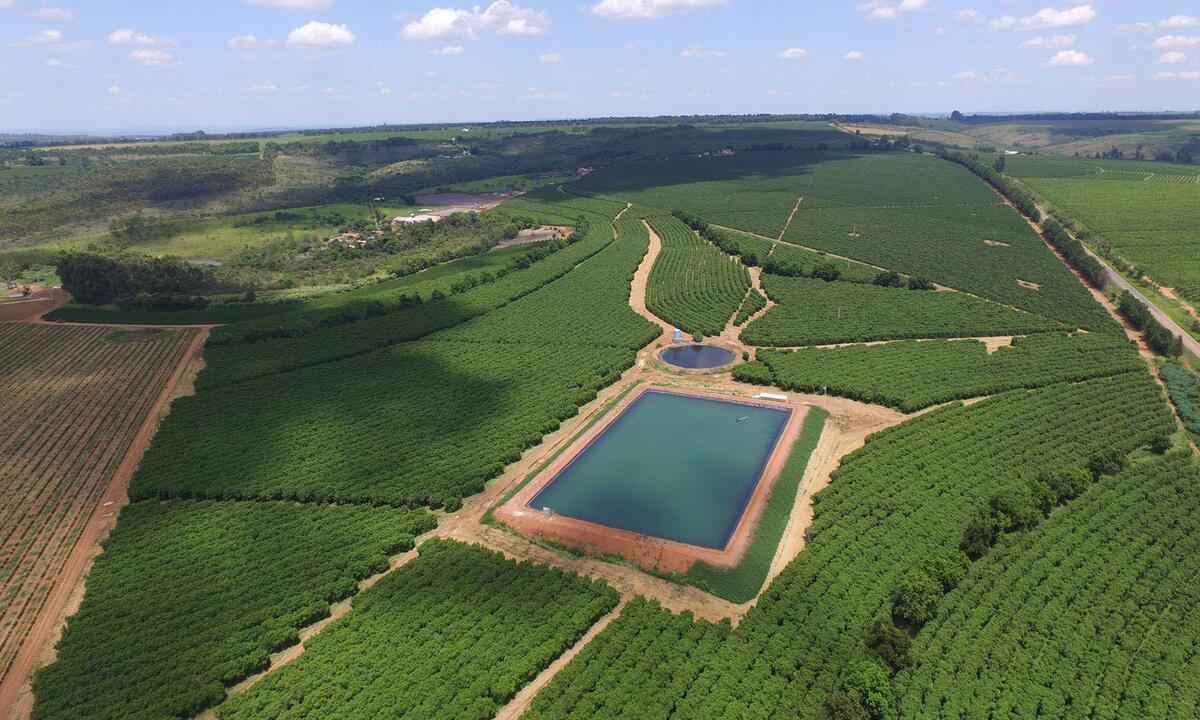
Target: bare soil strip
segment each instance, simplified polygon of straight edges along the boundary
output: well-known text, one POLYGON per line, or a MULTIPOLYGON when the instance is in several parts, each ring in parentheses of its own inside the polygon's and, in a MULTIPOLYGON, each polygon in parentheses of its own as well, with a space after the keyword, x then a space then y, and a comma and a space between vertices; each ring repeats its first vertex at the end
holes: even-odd
POLYGON ((795 216, 799 209, 804 198, 803 196, 799 196, 793 208, 790 213, 786 222, 777 239, 778 242, 783 242, 786 233, 793 221, 795 216))
POLYGON ((663 329, 661 340, 669 343, 672 339, 674 326, 649 311, 646 305, 645 298, 650 276, 654 265, 662 251, 662 240, 646 220, 641 221, 649 234, 649 249, 635 273, 631 286, 630 305, 634 311, 651 322, 663 329))
POLYGON ((101 552, 100 544, 115 525, 118 512, 128 501, 128 484, 161 419, 169 412, 170 403, 177 395, 180 388, 190 389, 194 375, 201 366, 195 362, 207 338, 207 328, 197 332, 154 402, 86 524, 75 541, 49 592, 0 686, 0 708, 7 708, 5 718, 27 718, 32 710, 33 699, 30 677, 35 668, 53 662, 57 643, 68 619, 78 608, 84 594, 84 581, 93 561, 101 552))
POLYGON ((623 596, 618 604, 611 612, 599 619, 577 643, 552 663, 527 685, 495 716, 495 720, 518 720, 531 705, 537 694, 598 635, 619 617, 630 598, 623 596))

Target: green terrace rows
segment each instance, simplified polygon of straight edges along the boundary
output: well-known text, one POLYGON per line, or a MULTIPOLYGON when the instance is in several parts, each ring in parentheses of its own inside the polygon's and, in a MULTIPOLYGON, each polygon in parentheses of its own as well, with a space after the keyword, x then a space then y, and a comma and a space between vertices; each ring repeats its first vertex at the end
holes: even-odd
MULTIPOLYGON (((674 717, 697 717, 686 713, 688 706, 687 696, 700 697, 715 683, 716 677, 702 672, 729 643, 733 642, 728 625, 693 620, 691 614, 675 615, 640 597, 629 603, 619 618, 594 640, 538 694, 524 720, 606 720, 610 718, 637 718, 641 720, 663 720, 674 717)), ((749 683, 761 678, 755 676, 746 678, 749 683)))
MULTIPOLYGON (((806 201, 789 228, 784 240, 860 260, 906 274, 923 276, 941 284, 1055 319, 1071 326, 1110 331, 1114 326, 1098 304, 1012 208, 999 204, 999 198, 993 195, 991 204, 953 205, 940 204, 927 207, 813 207, 806 201)), ((963 173, 969 172, 952 164, 930 159, 930 163, 941 163, 944 172, 963 173)), ((983 185, 968 175, 960 181, 983 185)))
POLYGON ((459 499, 481 491, 484 484, 578 410, 633 363, 634 350, 610 346, 449 341, 425 341, 399 345, 363 355, 204 391, 176 401, 131 485, 132 497, 279 498, 410 505, 456 505, 459 499))
MULTIPOLYGON (((276 317, 216 329, 205 355, 207 367, 199 379, 200 388, 221 385, 340 359, 400 342, 413 340, 487 313, 559 279, 613 242, 613 230, 608 220, 590 222, 586 236, 523 269, 516 269, 504 274, 480 273, 471 285, 464 282, 462 292, 454 292, 452 284, 433 283, 430 287, 402 287, 401 295, 421 294, 426 303, 389 308, 382 313, 364 303, 362 312, 342 319, 345 308, 333 308, 317 314, 305 313, 283 321, 276 317), (429 300, 437 289, 446 297, 429 300), (324 322, 325 316, 338 318, 335 322, 324 322)), ((366 303, 382 299, 370 296, 361 298, 366 303)))
POLYGON ((897 342, 881 345, 787 351, 759 351, 757 358, 765 367, 741 366, 734 372, 738 379, 772 385, 798 392, 826 392, 865 402, 891 406, 910 413, 943 402, 990 395, 1018 388, 1033 388, 1060 382, 1082 380, 1148 370, 1130 342, 1119 336, 1083 334, 1077 335, 1046 334, 1014 339, 1011 347, 1001 347, 990 353, 982 342, 968 341, 897 342))
POLYGON ((742 340, 753 345, 783 347, 866 342, 897 339, 945 338, 1028 334, 1067 329, 1062 324, 1038 315, 1018 311, 961 293, 918 291, 859 284, 764 275, 761 282, 768 295, 778 305, 741 331, 742 340))
POLYGON ((618 239, 593 257, 583 262, 560 279, 491 313, 437 335, 436 339, 477 342, 540 344, 555 346, 565 344, 584 344, 638 350, 658 336, 658 328, 634 312, 628 304, 633 276, 648 250, 649 236, 642 222, 625 215, 617 225, 618 239))
POLYGON ((649 221, 662 242, 662 249, 651 272, 646 295, 646 306, 654 314, 690 334, 719 335, 744 298, 750 286, 749 274, 743 265, 702 239, 683 223, 671 216, 658 216, 649 221))
MULTIPOLYGON (((598 172, 570 186, 574 190, 601 194, 668 211, 681 210, 721 226, 784 239, 795 244, 922 278, 1062 321, 1067 326, 1109 331, 1116 328, 1103 310, 1014 210, 1003 205, 1001 198, 964 168, 929 156, 906 153, 867 153, 803 151, 682 159, 678 162, 621 165, 620 171, 598 172), (789 226, 787 219, 802 198, 789 226)), ((764 259, 771 248, 738 238, 743 252, 764 259)), ((857 266, 846 270, 857 280, 866 280, 869 273, 857 266)), ((790 258, 802 266, 818 263, 810 256, 790 258)))
POLYGON ((734 325, 739 327, 745 324, 751 317, 767 307, 767 299, 756 289, 751 289, 744 299, 734 320, 734 325))
POLYGON ((34 719, 43 720, 154 720, 191 717, 225 699, 225 688, 268 666, 269 654, 298 641, 297 630, 329 615, 331 604, 356 592, 358 580, 388 568, 388 556, 412 547, 414 536, 434 528, 434 518, 426 511, 281 503, 143 502, 124 508, 118 525, 88 576, 86 597, 58 646, 58 661, 36 674, 34 719))
POLYGON ((873 621, 889 613, 891 588, 906 568, 957 548, 965 526, 999 484, 1040 469, 1078 467, 1106 451, 1128 452, 1175 430, 1156 385, 1146 375, 1130 373, 1113 378, 1006 393, 970 407, 954 406, 925 415, 872 437, 865 447, 845 459, 829 487, 816 496, 816 515, 807 549, 772 583, 735 631, 715 638, 716 650, 692 654, 686 621, 676 625, 659 612, 638 612, 606 629, 537 699, 536 718, 726 718, 812 717, 851 667, 868 656, 863 639, 873 621), (638 671, 642 658, 653 658, 646 671, 638 671), (646 705, 630 707, 630 696, 646 705))
POLYGON ((512 562, 495 553, 449 541, 431 540, 421 546, 419 559, 386 577, 356 600, 354 611, 307 644, 305 654, 244 694, 237 696, 217 710, 223 720, 366 720, 384 717, 412 720, 490 718, 545 667, 574 644, 594 622, 617 605, 617 594, 605 585, 540 565, 512 562))
POLYGON ((1186 718, 1200 714, 1200 650, 1194 630, 1200 617, 1200 473, 1189 454, 1143 463, 1119 476, 1106 478, 1033 530, 1004 542, 975 564, 956 590, 946 596, 936 617, 917 636, 914 646, 916 666, 900 677, 902 717, 931 719, 1016 717, 1033 719, 1114 718, 1186 718))

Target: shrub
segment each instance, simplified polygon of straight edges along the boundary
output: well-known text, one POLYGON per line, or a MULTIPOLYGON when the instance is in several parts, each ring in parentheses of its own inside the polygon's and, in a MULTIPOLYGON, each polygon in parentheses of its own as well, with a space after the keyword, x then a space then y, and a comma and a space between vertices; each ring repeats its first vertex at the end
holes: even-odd
POLYGON ((866 647, 889 667, 893 673, 897 672, 910 666, 911 662, 910 654, 912 641, 911 637, 892 622, 885 620, 879 620, 872 627, 868 633, 866 640, 866 647))
POLYGON ((892 614, 894 619, 900 623, 912 627, 919 627, 932 618, 943 592, 941 584, 935 580, 922 568, 913 568, 902 574, 892 592, 892 614))
POLYGON ((970 560, 976 560, 985 555, 998 538, 999 532, 997 524, 991 513, 986 511, 981 511, 969 522, 963 532, 960 548, 970 560))
POLYGON ((903 281, 900 275, 893 271, 886 271, 878 273, 872 283, 882 287, 892 287, 897 288, 902 287, 903 281))

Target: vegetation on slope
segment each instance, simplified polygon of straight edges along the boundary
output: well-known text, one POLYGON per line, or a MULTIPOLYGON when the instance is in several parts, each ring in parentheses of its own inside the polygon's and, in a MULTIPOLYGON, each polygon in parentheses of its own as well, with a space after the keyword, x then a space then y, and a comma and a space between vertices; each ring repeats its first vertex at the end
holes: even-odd
POLYGON ((385 578, 356 600, 354 611, 307 644, 305 654, 244 694, 234 698, 217 710, 223 720, 363 720, 381 717, 428 719, 490 718, 545 667, 574 644, 594 622, 617 605, 618 595, 604 584, 543 566, 506 560, 500 554, 449 541, 432 540, 420 546, 420 558, 385 578))
POLYGON ((934 620, 917 635, 913 650, 916 666, 898 678, 903 718, 1017 717, 1026 718, 1179 718, 1195 716, 1200 705, 1195 625, 1200 616, 1200 586, 1194 581, 1200 570, 1200 471, 1188 454, 1140 464, 1118 476, 1105 478, 1034 530, 1009 538, 974 565, 955 590, 944 598, 934 620))
POLYGON ((646 295, 647 309, 690 335, 718 336, 738 308, 750 286, 750 279, 745 267, 699 237, 686 225, 671 216, 657 216, 649 222, 662 242, 662 249, 651 272, 646 295))
POLYGON ((899 339, 973 337, 1038 333, 1064 329, 1061 324, 1041 316, 1021 312, 961 293, 914 292, 903 289, 848 283, 829 283, 819 280, 763 275, 762 284, 767 293, 778 305, 743 330, 741 336, 748 344, 780 347, 864 342, 899 339))
POLYGON ((957 550, 961 535, 980 505, 1001 483, 1044 468, 1077 467, 1106 452, 1127 452, 1172 432, 1174 427, 1153 381, 1133 373, 1111 378, 1008 393, 970 407, 957 406, 940 410, 879 434, 844 461, 829 488, 816 496, 816 515, 807 549, 773 582, 735 631, 721 640, 717 651, 696 656, 674 649, 684 628, 664 634, 664 618, 648 613, 619 627, 616 623, 595 641, 595 653, 627 653, 628 661, 599 666, 586 651, 539 696, 536 708, 554 708, 554 713, 536 717, 612 717, 628 710, 627 697, 655 696, 643 718, 736 717, 811 717, 843 684, 869 682, 886 696, 892 689, 885 669, 860 678, 861 663, 873 656, 864 641, 874 621, 890 613, 893 590, 902 576, 915 565, 957 550), (643 657, 654 658, 654 673, 630 673, 627 664, 643 657))
POLYGON ((1020 388, 1034 388, 1055 383, 1084 380, 1132 372, 1146 372, 1146 366, 1125 338, 1108 335, 1070 335, 1048 334, 1014 339, 1011 347, 1001 347, 990 353, 982 342, 969 341, 900 342, 881 345, 790 351, 759 351, 757 358, 769 371, 764 375, 759 369, 744 365, 735 370, 735 378, 746 381, 772 385, 798 392, 827 393, 910 412, 948 401, 978 397, 1020 388))
POLYGON ((388 557, 412 547, 414 536, 434 528, 434 517, 424 511, 283 503, 143 502, 127 507, 88 577, 86 597, 59 644, 57 661, 37 674, 34 685, 37 699, 33 715, 37 720, 76 720, 82 717, 118 720, 154 720, 192 717, 225 699, 225 688, 267 667, 270 654, 299 641, 296 631, 329 615, 331 604, 356 593, 358 580, 388 568, 388 557))
POLYGON ((446 341, 407 343, 345 360, 327 363, 205 391, 176 402, 131 484, 133 498, 178 497, 289 499, 456 507, 461 498, 482 491, 484 484, 578 410, 634 362, 631 349, 594 345, 446 341))

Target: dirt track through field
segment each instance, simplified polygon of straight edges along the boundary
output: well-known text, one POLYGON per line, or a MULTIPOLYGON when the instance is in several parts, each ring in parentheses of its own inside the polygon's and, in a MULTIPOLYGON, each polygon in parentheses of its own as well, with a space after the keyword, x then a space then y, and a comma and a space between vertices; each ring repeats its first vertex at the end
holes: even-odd
POLYGON ((566 652, 560 656, 519 692, 495 717, 495 720, 518 720, 528 710, 537 694, 597 636, 619 617, 629 599, 623 597, 615 608, 595 623, 579 641, 566 652))
POLYGON ((795 216, 799 210, 804 198, 803 196, 798 197, 798 198, 777 238, 777 242, 783 242, 785 236, 793 221, 795 216))

